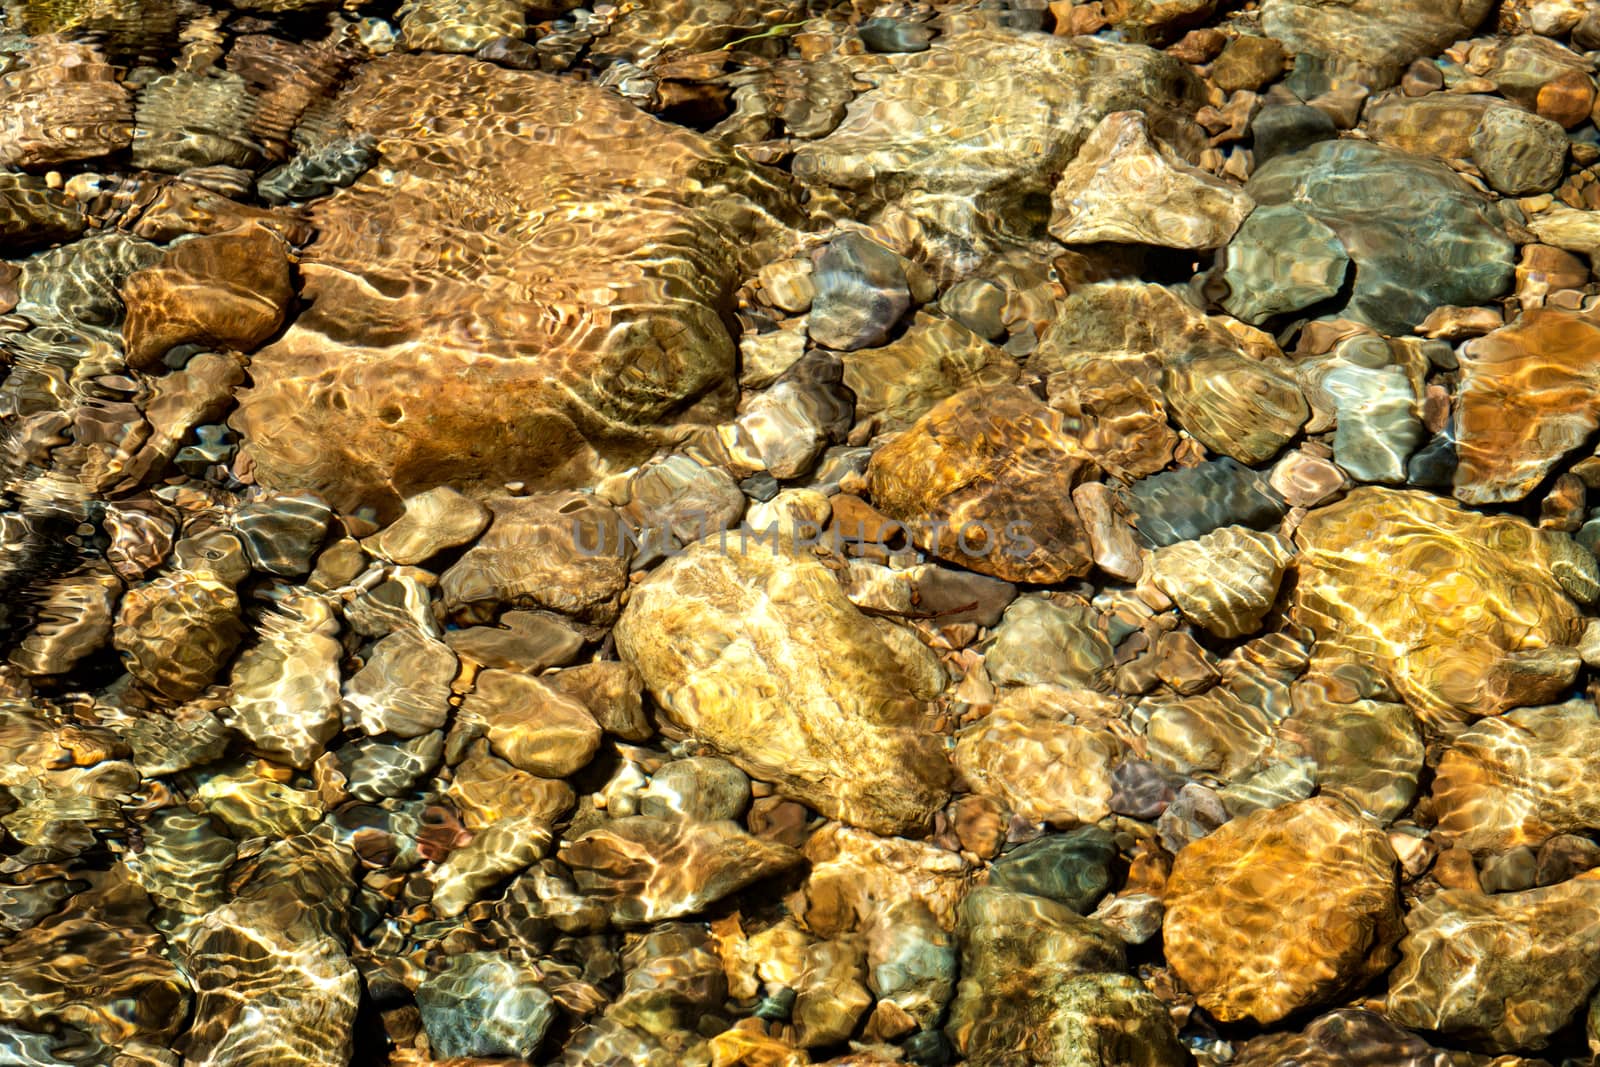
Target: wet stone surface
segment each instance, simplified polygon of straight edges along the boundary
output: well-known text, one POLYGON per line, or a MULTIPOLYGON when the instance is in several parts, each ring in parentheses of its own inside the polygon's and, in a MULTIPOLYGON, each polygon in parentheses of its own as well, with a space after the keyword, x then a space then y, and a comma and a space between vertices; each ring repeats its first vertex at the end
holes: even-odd
POLYGON ((807 1067, 1577 1067, 1600 1050, 1600 539, 1598 13, 1579 0, 983 0, 845 0, 17 2, 0 14, 0 1062, 57 1067, 807 1067))

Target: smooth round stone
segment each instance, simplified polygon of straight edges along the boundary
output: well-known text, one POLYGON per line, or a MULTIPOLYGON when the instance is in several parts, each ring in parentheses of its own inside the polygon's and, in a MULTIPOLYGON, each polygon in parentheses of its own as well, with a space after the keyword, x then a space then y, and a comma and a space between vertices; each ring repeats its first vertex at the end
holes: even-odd
POLYGON ((531 1058, 557 1014, 555 1002, 538 984, 540 972, 494 953, 476 952, 450 958, 443 970, 428 977, 416 990, 416 1002, 434 1054, 442 1057, 499 1056, 531 1058))
POLYGON ((1226 251, 1223 278, 1231 294, 1222 303, 1229 312, 1248 323, 1261 324, 1276 315, 1298 311, 1335 296, 1342 287, 1350 265, 1350 256, 1335 231, 1293 205, 1259 207, 1248 217, 1226 251))
POLYGON ((911 298, 903 261, 893 251, 859 233, 847 233, 833 240, 819 257, 813 278, 816 290, 807 330, 813 341, 832 349, 850 351, 880 345, 887 340, 891 329, 910 308, 911 298))
POLYGON ((955 283, 942 297, 940 305, 951 317, 985 340, 996 341, 1007 333, 1003 319, 1006 297, 1003 289, 991 281, 974 278, 955 283))
POLYGON ((869 51, 879 53, 909 53, 927 51, 935 34, 931 27, 893 18, 880 17, 866 20, 858 28, 858 34, 869 51))
POLYGON ((1041 896, 1065 904, 1081 914, 1088 914, 1113 885, 1117 850, 1112 835, 1096 826, 1085 826, 1063 834, 1046 836, 1018 847, 995 861, 991 869, 991 883, 1020 892, 1041 896))
POLYGON ((650 783, 639 796, 640 814, 658 817, 680 816, 694 820, 707 822, 739 818, 749 804, 751 793, 749 778, 730 762, 712 757, 696 757, 667 763, 651 776, 650 783))
POLYGON ((1109 805, 1113 813, 1144 821, 1152 821, 1160 818, 1176 795, 1172 784, 1155 765, 1145 760, 1129 759, 1118 765, 1112 773, 1113 792, 1109 805))
POLYGON ((1569 145, 1565 132, 1559 123, 1510 107, 1499 107, 1487 110, 1472 137, 1472 158, 1493 188, 1507 196, 1526 196, 1551 190, 1561 181, 1569 145))

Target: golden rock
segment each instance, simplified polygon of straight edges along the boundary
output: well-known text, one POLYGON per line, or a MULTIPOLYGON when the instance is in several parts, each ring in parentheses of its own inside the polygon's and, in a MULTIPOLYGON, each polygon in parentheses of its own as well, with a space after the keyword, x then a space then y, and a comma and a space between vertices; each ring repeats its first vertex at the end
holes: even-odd
POLYGON ((1004 580, 1050 583, 1086 573, 1094 565, 1088 538, 1070 502, 1071 490, 1094 474, 1094 463, 1077 439, 1068 433, 1062 415, 1049 409, 1029 391, 1009 384, 965 390, 935 406, 910 429, 875 452, 867 474, 875 506, 906 525, 914 542, 939 557, 1004 580))
POLYGON ((1278 587, 1292 557, 1292 548, 1282 537, 1237 526, 1224 527, 1193 541, 1186 541, 1156 550, 1151 560, 1151 578, 1177 605, 1183 614, 1219 638, 1236 638, 1255 632, 1277 598, 1278 587))
POLYGON ((635 589, 614 631, 618 650, 642 675, 668 725, 710 745, 754 778, 775 783, 779 791, 836 818, 886 834, 921 828, 947 797, 948 764, 936 738, 925 730, 912 668, 849 601, 831 572, 813 559, 791 556, 760 543, 710 537, 663 564, 635 589))
POLYGON ((1523 705, 1545 703, 1562 693, 1576 675, 1583 620, 1569 593, 1593 599, 1595 559, 1563 535, 1539 530, 1516 518, 1479 515, 1424 493, 1367 487, 1307 515, 1294 536, 1300 551, 1293 617, 1316 635, 1318 657, 1368 664, 1381 674, 1425 724, 1441 729, 1523 705))
POLYGON ((1336 797, 1315 797, 1274 809, 1267 809, 1233 820, 1207 836, 1188 844, 1177 855, 1167 887, 1163 935, 1167 961, 1197 996, 1199 1004, 1225 1023, 1248 1018, 1268 1025, 1298 1010, 1333 1000, 1387 969, 1395 960, 1393 945, 1401 933, 1401 912, 1395 888, 1396 857, 1383 831, 1336 797))

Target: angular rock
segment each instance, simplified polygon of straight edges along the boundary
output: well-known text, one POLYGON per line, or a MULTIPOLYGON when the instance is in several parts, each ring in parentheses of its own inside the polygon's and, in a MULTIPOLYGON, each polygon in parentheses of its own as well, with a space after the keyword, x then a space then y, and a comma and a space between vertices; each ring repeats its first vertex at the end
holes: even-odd
POLYGON ((570 79, 503 69, 461 57, 392 55, 365 64, 331 110, 352 129, 381 139, 384 162, 312 209, 318 237, 302 255, 303 297, 310 303, 281 340, 258 353, 235 422, 262 485, 283 489, 314 488, 341 509, 369 503, 392 515, 402 497, 444 483, 478 496, 516 479, 537 490, 587 483, 591 474, 643 458, 667 435, 678 414, 707 421, 730 409, 734 346, 719 315, 738 281, 766 258, 782 227, 771 212, 789 212, 777 182, 698 134, 659 122, 608 91, 570 79), (414 115, 434 116, 430 129, 412 124, 414 115))
POLYGON ((1087 138, 1052 193, 1051 235, 1066 245, 1106 242, 1150 245, 1182 249, 1210 249, 1227 244, 1255 204, 1238 189, 1189 164, 1152 140, 1146 116, 1138 111, 1120 111, 1106 116, 1087 138))
POLYGON ((1176 603, 1183 614, 1219 638, 1237 638, 1255 632, 1277 598, 1278 587, 1293 555, 1292 547, 1280 536, 1236 526, 1221 528, 1194 541, 1183 542, 1156 550, 1150 561, 1151 580, 1176 603))
POLYGON ((875 88, 856 97, 839 126, 826 136, 798 147, 792 169, 803 181, 856 191, 914 217, 929 235, 935 253, 959 276, 991 251, 1019 243, 1002 222, 1029 216, 1028 198, 1044 196, 1098 122, 1110 112, 1137 108, 1149 115, 1153 132, 1185 152, 1200 147, 1195 129, 1181 113, 1199 99, 1195 80, 1176 60, 1148 48, 1079 37, 1047 37, 1015 31, 984 29, 940 36, 928 51, 885 57, 871 75, 875 88))
POLYGON ((959 322, 920 311, 904 335, 883 346, 851 352, 844 357, 844 383, 856 395, 855 412, 858 421, 877 414, 879 428, 886 431, 908 428, 938 403, 967 388, 1013 383, 1019 374, 1016 364, 1002 349, 988 343, 959 322))
POLYGON ((921 727, 919 698, 909 666, 846 598, 829 571, 814 560, 786 555, 758 543, 722 547, 710 539, 665 562, 635 589, 614 631, 619 652, 642 674, 667 722, 715 749, 746 772, 832 817, 890 834, 921 826, 946 797, 948 765, 934 738, 921 727))
POLYGON ((808 334, 815 343, 844 352, 884 344, 892 328, 910 308, 911 298, 905 271, 906 263, 890 249, 858 233, 851 232, 834 239, 818 257, 814 274, 815 293, 808 322, 808 334))
MULTIPOLYGON (((1344 315, 1391 334, 1407 333, 1439 305, 1470 306, 1485 303, 1503 293, 1511 281, 1514 248, 1483 198, 1443 165, 1369 142, 1344 140, 1319 143, 1261 166, 1245 189, 1263 207, 1292 204, 1336 234, 1354 265, 1355 276, 1344 315)), ((1270 306, 1271 297, 1255 287, 1256 278, 1236 275, 1233 296, 1247 310, 1270 306)), ((1250 243, 1272 242, 1268 228, 1252 229, 1246 225, 1230 247, 1245 242, 1239 254, 1248 257, 1250 243)), ((1279 272, 1257 271, 1263 283, 1279 272)), ((1338 7, 1342 19, 1349 8, 1338 7)))
POLYGON ((284 577, 300 577, 310 572, 316 554, 325 538, 331 516, 331 508, 314 494, 268 495, 237 508, 231 525, 243 544, 252 566, 258 571, 284 577))
POLYGON ((1298 1033, 1266 1035, 1246 1042, 1233 1062, 1234 1067, 1401 1067, 1449 1067, 1456 1061, 1449 1053, 1433 1048, 1415 1034, 1399 1028, 1375 1012, 1358 1009, 1338 1009, 1316 1019, 1298 1033))
POLYGON ((131 275, 123 284, 122 297, 129 310, 123 325, 123 338, 128 364, 138 370, 153 371, 172 346, 192 344, 251 353, 281 327, 293 296, 287 246, 278 235, 258 222, 228 233, 196 237, 175 244, 158 265, 131 275))
POLYGON ((490 499, 491 524, 481 538, 440 577, 440 589, 447 610, 498 604, 543 608, 591 621, 608 622, 616 617, 618 598, 626 583, 631 548, 622 537, 622 527, 616 511, 597 497, 577 492, 490 499))
POLYGON ((1246 220, 1224 254, 1223 281, 1229 291, 1222 306, 1245 322, 1260 325, 1272 317, 1305 309, 1335 296, 1343 289, 1351 258, 1335 230, 1293 204, 1259 206, 1246 220))
POLYGON ((1278 725, 1279 748, 1300 752, 1315 762, 1315 778, 1322 793, 1341 797, 1385 825, 1409 809, 1416 795, 1424 758, 1424 746, 1414 717, 1404 705, 1372 700, 1334 701, 1323 686, 1310 678, 1293 687, 1294 714, 1278 725))
POLYGON ((339 729, 340 671, 342 650, 336 638, 340 626, 329 603, 315 594, 299 593, 288 596, 261 621, 257 643, 239 654, 230 678, 230 706, 222 712, 224 722, 243 736, 258 753, 300 768, 308 768, 339 729))
POLYGON ((1113 888, 1117 854, 1115 842, 1110 834, 1097 826, 1085 826, 1063 834, 1049 835, 1024 844, 996 859, 990 867, 990 884, 1047 898, 1066 905, 1080 914, 1088 915, 1104 894, 1113 888))
POLYGON ((1211 449, 1249 466, 1271 460, 1299 431, 1311 412, 1298 384, 1281 362, 1246 358, 1230 347, 1200 346, 1166 364, 1163 380, 1163 394, 1178 424, 1211 449))
POLYGON ((1432 55, 1457 40, 1468 36, 1488 16, 1492 0, 1447 0, 1442 4, 1423 0, 1361 0, 1333 3, 1322 0, 1266 0, 1262 8, 1262 25, 1266 34, 1281 41, 1293 53, 1307 53, 1340 65, 1369 88, 1380 89, 1394 83, 1411 60, 1432 55))
POLYGON ((1259 528, 1275 525, 1288 508, 1264 476, 1226 457, 1191 468, 1171 471, 1140 480, 1129 488, 1116 487, 1112 493, 1146 545, 1158 548, 1196 539, 1223 527, 1238 525, 1259 528))
POLYGON ((1065 603, 1029 596, 1012 602, 994 635, 994 640, 985 653, 985 668, 990 680, 1000 685, 1053 685, 1065 687, 1100 688, 1113 661, 1113 648, 1096 624, 1098 614, 1083 601, 1065 603))
POLYGON ((1020 1050, 1024 1062, 1053 1063, 1072 1050, 1053 1026, 1066 1007, 1073 978, 1123 970, 1123 943, 1100 924, 1083 918, 1063 905, 1039 897, 992 887, 972 889, 960 907, 961 977, 945 1032, 971 1063, 997 1063, 1020 1050))
POLYGON ((1547 702, 1565 691, 1578 670, 1582 620, 1568 590, 1593 598, 1596 568, 1592 557, 1562 535, 1538 530, 1515 518, 1482 516, 1421 492, 1363 488, 1305 517, 1294 538, 1300 551, 1293 617, 1317 636, 1320 655, 1369 665, 1383 676, 1424 724, 1441 729, 1520 706, 1547 702))
POLYGON ((116 69, 105 60, 100 50, 92 45, 46 37, 33 42, 23 54, 20 65, 0 79, 0 165, 25 168, 50 166, 104 156, 127 148, 132 138, 132 108, 128 90, 118 81, 116 69))
POLYGON ((936 406, 910 429, 874 453, 867 475, 875 506, 908 526, 913 542, 941 558, 1008 581, 1055 582, 1087 572, 1093 564, 1087 538, 1069 501, 1072 489, 1092 476, 1094 464, 1077 440, 1068 434, 1063 420, 1026 389, 1007 385, 965 390, 936 406))
POLYGON ((1224 1022, 1248 1018, 1267 1025, 1299 1010, 1335 999, 1387 969, 1395 959, 1393 945, 1401 933, 1401 914, 1395 886, 1396 858, 1385 834, 1339 799, 1318 797, 1236 819, 1178 852, 1167 886, 1163 941, 1167 960, 1204 1008, 1224 1022))
POLYGON ((572 869, 579 890, 608 905, 615 924, 636 925, 693 914, 753 882, 788 869, 802 861, 800 853, 784 845, 751 836, 732 821, 704 823, 641 816, 618 818, 577 838, 560 851, 560 860, 572 869))
POLYGON ((346 913, 354 887, 350 872, 355 863, 350 851, 322 837, 302 835, 275 842, 260 856, 233 900, 206 916, 188 946, 185 966, 197 993, 193 1026, 184 1039, 185 1062, 206 1067, 265 1061, 295 1067, 337 1067, 349 1061, 353 1048, 352 1029, 362 984, 347 954, 346 913))
POLYGON ((1580 1014, 1600 978, 1600 957, 1592 951, 1600 924, 1600 871, 1590 871, 1557 885, 1523 892, 1488 895, 1468 890, 1445 890, 1423 901, 1407 915, 1407 934, 1400 946, 1400 961, 1391 975, 1384 1013, 1398 1024, 1480 1044, 1493 1053, 1542 1048, 1552 1034, 1580 1014), (1459 981, 1468 972, 1475 977, 1469 984, 1459 981))
POLYGON ((1470 504, 1504 503, 1521 499, 1543 480, 1566 453, 1582 446, 1600 424, 1600 405, 1595 402, 1596 382, 1600 382, 1600 324, 1590 315, 1550 308, 1529 309, 1507 326, 1462 345, 1459 354, 1462 372, 1454 422, 1459 460, 1454 482, 1456 498, 1470 504))
POLYGON ((1456 738, 1440 760, 1434 780, 1432 802, 1440 838, 1476 852, 1502 852, 1521 846, 1538 846, 1559 833, 1600 830, 1600 797, 1589 769, 1593 746, 1600 737, 1600 719, 1592 702, 1575 700, 1561 705, 1516 709, 1501 717, 1482 720, 1456 738))

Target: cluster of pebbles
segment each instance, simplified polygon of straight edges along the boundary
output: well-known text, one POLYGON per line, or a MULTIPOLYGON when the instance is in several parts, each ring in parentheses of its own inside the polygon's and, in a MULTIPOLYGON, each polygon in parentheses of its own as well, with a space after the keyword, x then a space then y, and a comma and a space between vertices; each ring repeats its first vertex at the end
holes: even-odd
POLYGON ((885 0, 408 0, 397 6, 316 0, 5 0, 0 51, 0 1063, 37 1067, 473 1067, 868 1067, 1507 1067, 1588 1063, 1600 1053, 1600 506, 1600 283, 1600 4, 1589 0, 885 0))

